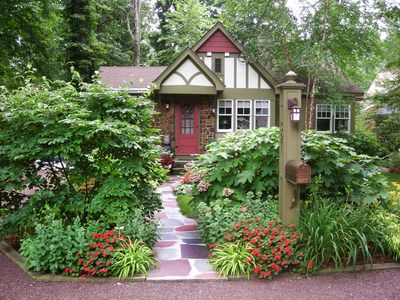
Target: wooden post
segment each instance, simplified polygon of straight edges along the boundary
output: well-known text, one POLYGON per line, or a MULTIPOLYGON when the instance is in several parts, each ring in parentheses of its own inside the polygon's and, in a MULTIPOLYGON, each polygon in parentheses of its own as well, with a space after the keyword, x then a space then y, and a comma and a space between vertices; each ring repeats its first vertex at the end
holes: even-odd
POLYGON ((298 226, 300 209, 300 186, 288 182, 285 177, 285 166, 289 160, 293 160, 300 161, 301 141, 301 122, 292 122, 290 119, 290 112, 288 109, 288 101, 297 101, 297 105, 301 107, 301 91, 305 86, 296 82, 295 80, 297 75, 293 71, 289 71, 285 76, 286 82, 285 82, 277 86, 280 90, 280 146, 279 169, 279 215, 282 221, 286 225, 293 224, 298 226))

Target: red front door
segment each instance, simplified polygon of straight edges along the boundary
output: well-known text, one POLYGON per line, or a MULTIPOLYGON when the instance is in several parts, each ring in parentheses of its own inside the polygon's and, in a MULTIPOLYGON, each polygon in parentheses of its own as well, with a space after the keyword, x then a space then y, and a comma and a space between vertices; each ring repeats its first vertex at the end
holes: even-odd
POLYGON ((199 153, 199 146, 198 123, 198 110, 197 99, 189 99, 180 100, 176 102, 176 148, 175 154, 195 154, 199 153))

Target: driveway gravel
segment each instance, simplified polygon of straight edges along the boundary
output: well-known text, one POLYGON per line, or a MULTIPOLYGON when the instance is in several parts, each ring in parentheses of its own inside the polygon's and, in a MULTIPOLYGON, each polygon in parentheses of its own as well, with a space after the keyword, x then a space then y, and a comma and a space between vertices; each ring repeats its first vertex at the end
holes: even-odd
POLYGON ((257 280, 245 281, 240 281, 166 282, 143 282, 119 283, 115 282, 105 283, 91 283, 87 282, 77 283, 43 282, 37 282, 32 280, 16 265, 0 251, 0 300, 9 300, 38 299, 42 300, 71 299, 98 300, 105 299, 109 300, 118 299, 171 299, 175 300, 186 299, 278 299, 400 299, 400 269, 369 271, 358 273, 347 273, 315 276, 307 279, 287 275, 281 276, 271 281, 261 281, 257 280))

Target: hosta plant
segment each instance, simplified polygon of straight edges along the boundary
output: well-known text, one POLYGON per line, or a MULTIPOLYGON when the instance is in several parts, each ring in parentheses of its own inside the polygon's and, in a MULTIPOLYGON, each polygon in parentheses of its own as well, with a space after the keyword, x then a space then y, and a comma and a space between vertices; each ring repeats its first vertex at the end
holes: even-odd
POLYGON ((210 257, 210 262, 213 267, 219 271, 220 275, 227 277, 230 276, 246 276, 248 279, 254 267, 254 256, 247 250, 252 249, 249 247, 249 243, 228 243, 215 247, 210 257))
POLYGON ((121 247, 113 254, 113 258, 114 262, 112 266, 112 273, 116 275, 121 279, 125 279, 133 276, 136 274, 141 274, 145 275, 151 268, 156 266, 155 256, 155 252, 150 248, 143 243, 139 241, 133 241, 133 243, 129 237, 121 242, 121 247))

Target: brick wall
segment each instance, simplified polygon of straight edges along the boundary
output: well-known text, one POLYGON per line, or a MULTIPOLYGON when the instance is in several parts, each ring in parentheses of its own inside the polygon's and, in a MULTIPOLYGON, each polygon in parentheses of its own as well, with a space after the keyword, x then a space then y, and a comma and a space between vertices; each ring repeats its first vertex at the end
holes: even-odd
POLYGON ((173 150, 175 146, 175 116, 174 118, 175 111, 175 107, 174 102, 167 98, 163 98, 163 101, 158 100, 155 105, 155 109, 157 113, 153 118, 153 127, 160 129, 162 137, 162 142, 164 136, 169 134, 171 146, 173 150), (169 109, 166 108, 166 103, 169 103, 169 109))
POLYGON ((216 121, 216 116, 215 118, 216 113, 213 113, 213 109, 215 108, 214 101, 213 97, 207 96, 200 96, 199 106, 200 120, 200 142, 201 152, 204 152, 207 143, 215 139, 216 121))

